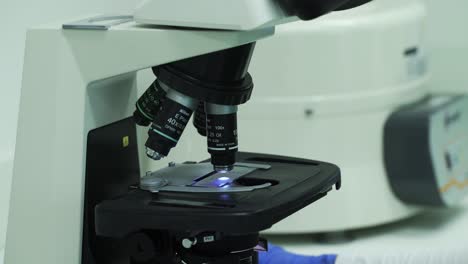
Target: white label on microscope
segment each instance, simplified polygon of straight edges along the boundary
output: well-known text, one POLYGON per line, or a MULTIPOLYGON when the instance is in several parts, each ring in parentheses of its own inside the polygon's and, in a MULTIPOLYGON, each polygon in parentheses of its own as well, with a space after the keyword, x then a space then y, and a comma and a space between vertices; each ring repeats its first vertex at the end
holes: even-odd
POLYGON ((215 240, 214 236, 207 236, 203 238, 203 241, 206 243, 214 242, 215 240))

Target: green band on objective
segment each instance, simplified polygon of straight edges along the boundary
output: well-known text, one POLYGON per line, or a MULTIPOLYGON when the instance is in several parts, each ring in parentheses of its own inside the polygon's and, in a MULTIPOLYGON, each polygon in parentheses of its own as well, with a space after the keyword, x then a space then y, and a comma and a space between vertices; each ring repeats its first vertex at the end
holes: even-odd
POLYGON ((153 131, 158 134, 176 143, 178 143, 178 140, 175 139, 157 130, 153 128, 153 131))
POLYGON ((140 108, 138 101, 136 105, 137 107, 137 108, 140 112, 140 113, 150 120, 151 120, 152 122, 153 118, 149 116, 143 111, 142 112, 141 106, 140 108))

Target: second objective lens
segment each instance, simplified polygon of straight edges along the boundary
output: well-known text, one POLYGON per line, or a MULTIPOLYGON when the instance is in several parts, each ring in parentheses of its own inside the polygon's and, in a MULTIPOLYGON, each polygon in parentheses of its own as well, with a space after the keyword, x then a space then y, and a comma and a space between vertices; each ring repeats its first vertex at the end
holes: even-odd
POLYGON ((154 160, 158 160, 167 156, 172 148, 176 146, 181 136, 191 117, 194 110, 198 106, 198 101, 190 97, 181 94, 173 90, 168 90, 167 96, 154 120, 148 133, 149 137, 145 145, 147 148, 147 155, 154 160))
POLYGON ((226 106, 210 104, 207 104, 206 108, 207 112, 206 127, 208 146, 208 151, 211 155, 211 162, 214 166, 214 170, 223 172, 232 170, 235 162, 236 162, 236 154, 238 151, 237 117, 237 106, 226 106))

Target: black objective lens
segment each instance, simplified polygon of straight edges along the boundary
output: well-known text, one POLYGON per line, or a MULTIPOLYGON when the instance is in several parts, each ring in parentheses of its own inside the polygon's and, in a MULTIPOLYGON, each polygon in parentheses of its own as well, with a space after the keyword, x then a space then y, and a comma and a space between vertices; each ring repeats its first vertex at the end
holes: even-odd
POLYGON ((223 106, 207 104, 207 113, 206 126, 208 146, 208 151, 211 155, 211 163, 213 164, 216 171, 231 171, 236 160, 236 154, 238 150, 237 115, 237 107, 233 106, 223 106))
POLYGON ((204 102, 200 102, 198 107, 196 111, 194 116, 193 123, 198 132, 201 136, 205 136, 207 135, 206 128, 206 119, 205 104, 204 102))
POLYGON ((162 87, 157 80, 145 91, 145 92, 139 99, 136 104, 136 109, 134 112, 133 116, 135 123, 141 126, 149 126, 159 112, 162 105, 166 97, 166 91, 162 87))
POLYGON ((169 92, 152 124, 148 133, 149 137, 145 145, 147 148, 147 155, 154 160, 158 160, 167 156, 172 148, 176 146, 182 134, 192 115, 193 111, 198 105, 198 101, 171 90, 169 92))

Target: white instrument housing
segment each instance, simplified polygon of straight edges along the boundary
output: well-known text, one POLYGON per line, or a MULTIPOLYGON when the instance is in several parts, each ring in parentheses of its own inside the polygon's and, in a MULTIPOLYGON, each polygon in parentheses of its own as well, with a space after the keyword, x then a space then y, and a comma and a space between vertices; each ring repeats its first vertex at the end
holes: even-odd
POLYGON ((402 105, 420 100, 429 93, 427 83, 429 75, 424 37, 425 7, 421 1, 377 1, 372 5, 332 14, 311 24, 298 22, 278 27, 274 37, 258 44, 252 63, 251 72, 256 84, 255 95, 250 103, 240 108, 239 120, 239 131, 241 150, 271 153, 332 161, 342 169, 343 188, 316 205, 308 207, 273 227, 269 232, 280 234, 330 232, 377 226, 406 218, 418 213, 421 209, 400 201, 392 191, 385 169, 383 157, 383 137, 384 125, 390 114, 402 105))

